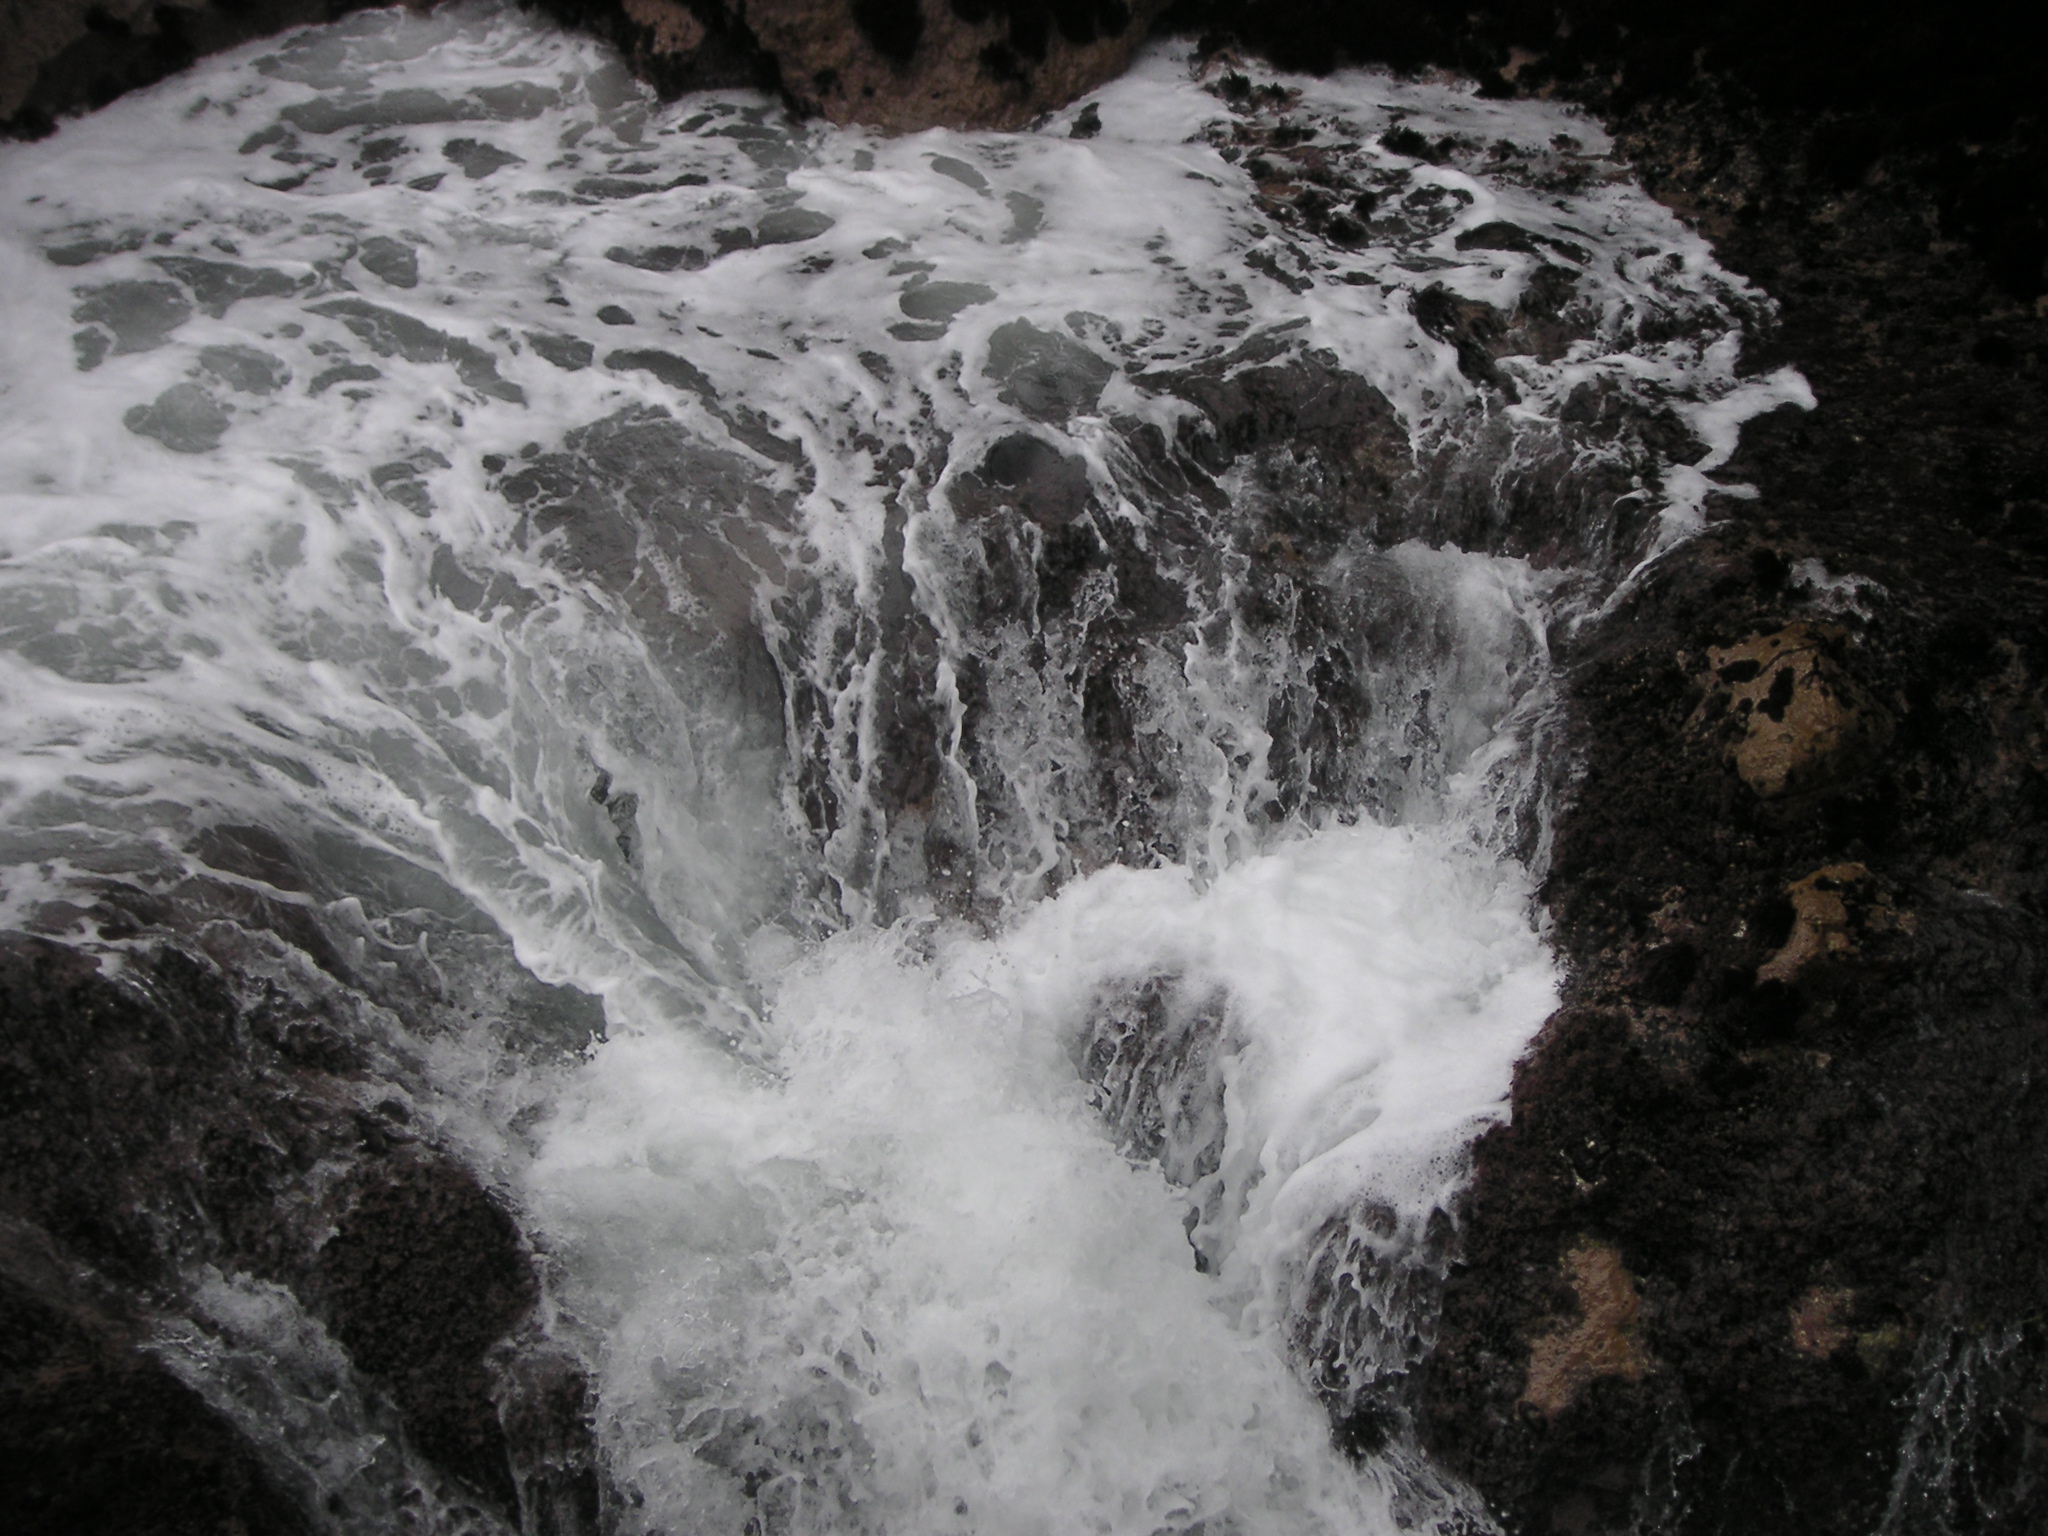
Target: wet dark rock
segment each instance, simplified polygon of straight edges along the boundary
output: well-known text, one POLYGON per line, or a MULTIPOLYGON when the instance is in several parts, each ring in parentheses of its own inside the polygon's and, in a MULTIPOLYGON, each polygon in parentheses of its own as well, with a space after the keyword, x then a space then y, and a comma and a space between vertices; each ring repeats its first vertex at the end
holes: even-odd
POLYGON ((80 303, 71 311, 74 322, 104 328, 112 337, 112 350, 116 355, 149 351, 164 345, 170 333, 191 319, 192 306, 179 286, 166 282, 124 281, 79 290, 80 303))
POLYGON ((985 373, 1003 382, 998 398, 1035 420, 1057 425, 1076 413, 1092 412, 1114 371, 1112 365, 1098 354, 1067 336, 1041 330, 1020 319, 998 328, 990 337, 985 373))
MULTIPOLYGON (((561 533, 566 567, 595 577, 662 616, 649 630, 678 636, 678 644, 708 644, 709 635, 689 640, 673 621, 663 578, 643 560, 643 539, 651 539, 677 563, 717 634, 743 629, 751 614, 756 582, 783 569, 767 532, 788 526, 787 513, 762 486, 751 460, 706 444, 663 409, 631 408, 568 433, 558 451, 540 454, 500 483, 500 493, 525 515, 530 538, 561 533)), ((606 366, 690 367, 672 354, 651 353, 639 364, 608 357, 606 366)))
POLYGON ((1471 382, 1501 390, 1511 400, 1518 398, 1511 382, 1495 366, 1493 347, 1505 330, 1504 318, 1489 305, 1459 298, 1437 283, 1415 295, 1412 312, 1425 332, 1455 349, 1458 369, 1471 382))
MULTIPOLYGON (((16 934, 0 940, 0 1449, 17 1526, 36 1531, 324 1530, 328 1512, 309 1507, 319 1481, 288 1440, 258 1444, 233 1406, 188 1387, 155 1341, 215 1328, 188 1288, 206 1270, 322 1324, 345 1351, 341 1382, 429 1460, 386 1470, 516 1517, 523 1489, 575 1509, 591 1463, 581 1394, 546 1347, 523 1332, 537 1287, 514 1222, 465 1169, 407 1128, 402 1085, 370 1076, 373 1047, 347 1003, 357 978, 305 909, 218 882, 188 880, 162 895, 112 885, 78 918, 102 937, 131 943, 121 981, 77 949, 16 934), (296 955, 328 988, 263 986, 242 964, 263 951, 296 955), (186 924, 222 953, 226 967, 186 951, 169 930, 186 924), (392 1114, 363 1111, 374 1094, 392 1114)), ((259 826, 216 828, 196 851, 209 863, 282 892, 323 890, 298 852, 259 826)))
POLYGON ((291 379, 290 369, 280 358, 241 343, 202 348, 199 357, 200 366, 213 377, 238 392, 260 395, 272 394, 285 386, 291 379))
POLYGON ((416 287, 418 282, 418 255, 415 247, 390 237, 375 236, 363 242, 356 258, 366 270, 390 286, 405 289, 416 287))
POLYGON ((1412 453, 1391 404, 1365 381, 1336 367, 1334 359, 1290 346, 1284 332, 1255 335, 1223 357, 1185 369, 1138 375, 1137 384, 1170 393, 1200 408, 1201 418, 1183 427, 1182 445, 1195 462, 1214 475, 1243 455, 1278 455, 1298 464, 1313 458, 1329 477, 1327 506, 1314 542, 1326 552, 1352 528, 1373 528, 1389 507, 1396 482, 1412 468, 1412 453))
POLYGON ((420 1451, 507 1511, 517 1507, 517 1493, 484 1355, 525 1317, 538 1297, 537 1285, 514 1223, 459 1164, 393 1158, 380 1164, 339 1197, 346 1211, 318 1252, 306 1282, 328 1320, 329 1329, 359 1368, 389 1389, 420 1451))
POLYGON ((1218 1171, 1225 1138, 1223 1059, 1227 1049, 1224 1024, 1226 996, 1191 987, 1174 977, 1155 977, 1099 1000, 1091 1011, 1088 1032, 1074 1044, 1077 1071, 1094 1087, 1095 1105, 1107 1121, 1120 1149, 1133 1157, 1158 1160, 1168 1181, 1189 1188, 1218 1171))
POLYGON ((143 1333, 136 1319, 112 1312, 77 1284, 66 1261, 38 1228, 0 1217, 0 1479, 8 1489, 9 1527, 28 1536, 119 1536, 136 1530, 195 1536, 245 1530, 291 1536, 316 1529, 311 1515, 274 1482, 260 1455, 229 1422, 139 1345, 143 1333))
MULTIPOLYGON (((2041 1112, 2044 833, 2030 761, 2048 616, 2037 595, 2042 548, 2019 522, 1966 533, 1974 481, 2015 502, 2042 472, 2039 391, 2015 396, 1961 327, 1874 303, 1904 291, 1964 311, 1989 299, 1981 271, 1899 236, 1924 205, 1899 187, 1830 201, 1833 233, 1817 245, 1802 213, 1821 192, 1784 188, 1785 212, 1744 222, 1722 211, 1752 191, 1741 177, 1688 204, 1721 235, 1721 258, 1784 296, 1782 355, 1799 360, 1822 403, 1809 420, 1751 422, 1735 466, 1763 495, 1665 566, 1584 642, 1574 704, 1589 772, 1563 821, 1547 892, 1573 976, 1567 1000, 1517 1074, 1514 1124, 1483 1139, 1437 1355, 1422 1370, 1425 1437, 1492 1496, 1512 1530, 1625 1529, 1658 1499, 1667 1530, 1868 1531, 1894 1511, 1900 1529, 2025 1531, 2042 1519, 2039 1432, 2018 1428, 2043 1389, 2038 1329, 2022 1297, 2042 1284, 2038 1251, 2014 1243, 2048 1190, 2041 1112), (1553 1415, 1523 1416, 1539 1339, 1575 1316, 1569 1256, 1588 1237, 1610 1244, 1637 1287, 1644 1374, 1587 1377, 1553 1415), (1829 609, 1808 560, 1876 582, 1857 607, 1829 609), (1970 1380, 1965 1423, 1932 1430, 1927 1406, 1970 1380), (2010 427, 1981 427, 1973 402, 1994 391, 2022 412, 2010 427)), ((1629 118, 1637 162, 1667 167, 1666 196, 1699 196, 1699 156, 1798 152, 1783 122, 1713 109, 1629 118)))
MULTIPOLYGON (((1826 8, 1567 8, 1560 14, 1423 5, 1402 10, 1227 3, 1183 5, 1179 24, 1252 45, 1284 65, 1483 63, 1482 95, 1561 94, 1601 110, 1645 183, 1715 239, 1719 258, 1783 302, 1782 327, 1749 366, 1799 365, 1821 400, 1812 417, 1752 421, 1731 471, 1761 489, 1572 644, 1574 734, 1590 770, 1565 811, 1546 892, 1572 984, 1517 1076, 1513 1123, 1482 1140, 1436 1351, 1364 1426, 1332 1401, 1340 1443, 1383 1445, 1408 1412, 1435 1455, 1480 1487, 1509 1532, 2032 1531, 2048 1516, 2037 1405, 2048 1399, 2039 1245, 2026 1243, 2048 1186, 2040 1113, 2045 798, 2031 766, 2042 698, 2043 415, 2038 358, 2048 182, 2031 106, 2042 22, 1978 9, 1939 29, 1861 29, 1826 8), (1800 625, 1837 627, 1805 670, 1741 652, 1800 625), (1832 597, 1829 572, 1875 582, 1832 597)), ((1504 347, 1562 353, 1581 253, 1490 224, 1458 242, 1543 262, 1516 315, 1483 313, 1442 294, 1416 306, 1470 378, 1488 383, 1504 347)), ((1574 430, 1610 430, 1616 404, 1594 389, 1566 405, 1574 430)), ((1397 128, 1386 147, 1428 161, 1443 147, 1397 128)), ((1357 218, 1436 216, 1377 194, 1357 218)))
POLYGON ((1000 507, 1013 508, 1039 527, 1052 530, 1074 522, 1089 506, 1090 486, 1085 463, 1032 433, 1017 433, 1003 438, 990 448, 978 469, 960 478, 953 491, 954 506, 965 516, 985 515, 1000 507))
POLYGON ((133 406, 122 418, 129 431, 157 440, 173 452, 204 453, 215 447, 231 422, 227 411, 201 385, 183 382, 163 390, 151 404, 133 406))
POLYGON ((596 26, 619 42, 643 73, 665 89, 770 77, 803 109, 837 122, 861 122, 903 132, 941 125, 1019 127, 1121 72, 1161 3, 1148 0, 1133 8, 1122 0, 1078 0, 1055 7, 1058 21, 1033 0, 994 0, 990 3, 941 3, 937 0, 770 0, 741 7, 719 3, 689 7, 680 0, 629 0, 618 8, 554 0, 554 13, 596 26))
POLYGON ((472 343, 436 330, 415 318, 356 299, 343 298, 309 306, 311 313, 337 318, 381 357, 399 356, 413 363, 451 363, 464 383, 481 392, 523 405, 524 391, 498 375, 495 356, 472 343))

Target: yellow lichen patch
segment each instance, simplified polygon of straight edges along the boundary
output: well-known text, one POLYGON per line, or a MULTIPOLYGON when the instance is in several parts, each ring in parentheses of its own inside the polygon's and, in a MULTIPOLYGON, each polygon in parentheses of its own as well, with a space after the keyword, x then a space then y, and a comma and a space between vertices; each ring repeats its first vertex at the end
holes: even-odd
POLYGON ((1561 1266, 1576 1295, 1580 1317, 1562 1323, 1532 1343, 1527 1381, 1521 1400, 1551 1418, 1570 1405, 1589 1382, 1600 1377, 1618 1377, 1634 1383, 1651 1367, 1639 1337, 1640 1302, 1634 1278, 1623 1265, 1618 1250, 1611 1245, 1585 1242, 1566 1253, 1561 1266))
POLYGON ((1792 1346, 1797 1353, 1815 1359, 1827 1358, 1848 1343, 1852 1336, 1844 1321, 1854 1301, 1853 1291, 1815 1286, 1809 1289, 1790 1310, 1790 1327, 1792 1346))
POLYGON ((1914 1342, 1912 1334, 1894 1322, 1855 1335, 1857 1355, 1872 1376, 1881 1376, 1902 1363, 1910 1351, 1914 1342))
POLYGON ((1708 652, 1714 681, 1698 720, 1730 719, 1736 731, 1729 755, 1738 774, 1753 791, 1766 798, 1818 788, 1853 774, 1863 757, 1882 748, 1891 734, 1891 720, 1856 687, 1836 658, 1844 632, 1835 627, 1795 623, 1782 630, 1708 652))
POLYGON ((1856 862, 1828 866, 1788 886, 1785 893, 1794 910, 1794 924, 1786 942, 1757 972, 1758 981, 1793 982, 1819 962, 1855 954, 1866 936, 1901 929, 1912 932, 1913 918, 1896 910, 1887 894, 1879 889, 1866 867, 1856 862))

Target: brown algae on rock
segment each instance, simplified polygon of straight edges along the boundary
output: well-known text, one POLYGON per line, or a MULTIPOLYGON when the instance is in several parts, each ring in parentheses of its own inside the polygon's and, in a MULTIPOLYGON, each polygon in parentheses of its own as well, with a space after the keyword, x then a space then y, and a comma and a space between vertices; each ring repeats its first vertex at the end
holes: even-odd
POLYGON ((1881 751, 1891 738, 1892 720, 1850 677, 1841 659, 1847 632, 1836 626, 1801 623, 1707 652, 1714 681, 1695 719, 1710 726, 1721 721, 1733 733, 1728 759, 1745 784, 1765 799, 1815 790, 1854 776, 1863 757, 1881 751))
POLYGON ((1521 1400, 1551 1419, 1569 1407, 1592 1380, 1610 1376, 1637 1382, 1653 1367, 1640 1339, 1640 1300, 1634 1276, 1624 1267, 1619 1250, 1610 1244, 1583 1241, 1564 1255, 1561 1266, 1576 1295, 1580 1317, 1564 1322, 1532 1342, 1527 1380, 1521 1400))

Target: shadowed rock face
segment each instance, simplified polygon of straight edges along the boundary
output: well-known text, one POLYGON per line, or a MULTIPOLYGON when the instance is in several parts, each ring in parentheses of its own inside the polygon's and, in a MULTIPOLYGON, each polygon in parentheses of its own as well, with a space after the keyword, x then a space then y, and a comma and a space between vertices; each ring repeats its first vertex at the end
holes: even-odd
POLYGON ((207 1533, 240 1530, 290 1536, 312 1529, 299 1506, 273 1479, 240 1432, 153 1358, 136 1348, 141 1331, 132 1317, 121 1315, 79 1285, 62 1256, 37 1228, 8 1220, 0 1225, 0 1479, 8 1489, 9 1521, 15 1530, 98 1536, 122 1532, 207 1533))
MULTIPOLYGON (((1166 0, 752 0, 542 0, 542 10, 615 43, 641 75, 666 93, 743 83, 781 89, 797 109, 838 121, 906 131, 936 126, 1013 128, 1120 74, 1166 0)), ((350 0, 212 0, 159 4, 138 0, 23 0, 5 12, 5 48, 0 48, 0 132, 33 136, 65 113, 92 108, 183 68, 200 56, 296 25, 329 20, 362 6, 350 0)))
MULTIPOLYGON (((579 1380, 521 1329, 537 1295, 531 1264, 512 1221, 466 1168, 410 1129, 401 1091, 366 1074, 365 1041, 280 995, 255 1010, 238 1003, 221 971, 179 947, 164 946, 120 983, 72 948, 15 935, 0 948, 0 1451, 15 1529, 32 1532, 302 1530, 323 1492, 269 1402, 203 1395, 180 1376, 181 1351, 247 1348, 234 1320, 254 1306, 272 1320, 262 1345, 270 1371, 325 1373, 342 1427, 352 1412, 387 1451, 346 1489, 348 1499, 479 1506, 516 1519, 522 1504, 554 1510, 558 1532, 594 1529, 596 1494, 579 1380)), ((122 921, 118 895, 97 916, 103 932, 122 921)), ((292 935, 335 963, 335 955, 302 930, 292 935)))
POLYGON ((17 0, 0 13, 0 135, 35 136, 48 131, 60 115, 100 107, 125 92, 148 85, 190 65, 196 58, 295 26, 326 21, 360 7, 349 0, 238 0, 234 3, 157 3, 147 0, 17 0))

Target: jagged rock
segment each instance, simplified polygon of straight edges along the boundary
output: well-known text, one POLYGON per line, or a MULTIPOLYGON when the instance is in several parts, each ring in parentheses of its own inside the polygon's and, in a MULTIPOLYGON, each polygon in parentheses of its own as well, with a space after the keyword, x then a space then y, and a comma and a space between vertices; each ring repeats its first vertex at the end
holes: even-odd
POLYGON ((92 1292, 40 1228, 0 1215, 0 1486, 6 1487, 9 1527, 25 1536, 114 1536, 144 1530, 178 1536, 248 1531, 294 1536, 315 1528, 234 1427, 142 1347, 147 1331, 109 1296, 92 1292))
POLYGON ((21 0, 0 14, 0 135, 45 133, 59 115, 101 106, 126 91, 147 85, 189 65, 198 57, 291 27, 331 19, 357 7, 351 0, 254 0, 250 3, 191 0, 159 5, 152 0, 21 0))
POLYGON ((1152 18, 1164 8, 1160 0, 1096 0, 1046 7, 1024 0, 753 0, 743 8, 746 23, 762 48, 777 60, 783 85, 800 105, 839 123, 857 122, 902 132, 938 126, 1018 127, 1121 73, 1152 18))
MULTIPOLYGON (((1015 128, 1121 74, 1166 0, 853 0, 547 0, 546 10, 616 42, 636 70, 666 93, 739 83, 779 87, 800 111, 895 131, 916 131, 935 126, 1015 128)), ((139 0, 27 0, 8 11, 0 57, 0 130, 18 135, 45 132, 59 115, 99 105, 181 69, 205 54, 300 24, 332 19, 358 7, 357 0, 186 0, 160 6, 139 0)))
MULTIPOLYGON (((429 1460, 448 1491, 515 1516, 522 1500, 593 1512, 588 1424, 548 1345, 521 1332, 538 1287, 515 1224, 466 1168, 411 1129, 399 1089, 368 1071, 369 1042, 340 1031, 318 1006, 276 992, 254 1010, 235 1000, 230 976, 175 946, 130 950, 123 980, 109 979, 88 953, 17 934, 0 940, 0 1466, 21 1528, 42 1533, 325 1529, 304 1473, 166 1366, 160 1340, 213 1328, 193 1287, 208 1273, 338 1343, 369 1412, 429 1460)), ((211 838, 208 858, 283 889, 306 886, 279 840, 248 827, 211 838)), ((318 964, 346 971, 303 916, 278 922, 318 964)), ((193 916, 210 898, 189 887, 180 902, 154 902, 155 917, 193 916)), ((113 933, 122 914, 111 905, 82 917, 113 933)), ((152 905, 138 890, 120 898, 146 917, 152 905)), ((572 1519, 552 1527, 564 1536, 595 1527, 572 1519)))

